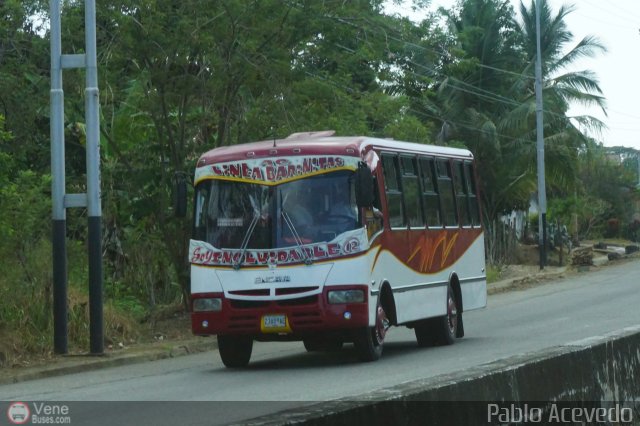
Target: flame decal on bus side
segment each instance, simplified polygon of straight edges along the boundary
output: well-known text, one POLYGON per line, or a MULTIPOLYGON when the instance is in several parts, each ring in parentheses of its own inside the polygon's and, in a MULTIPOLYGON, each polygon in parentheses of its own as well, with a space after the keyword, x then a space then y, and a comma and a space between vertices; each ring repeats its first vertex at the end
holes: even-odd
POLYGON ((413 260, 420 252, 419 272, 427 272, 432 269, 433 263, 438 247, 442 247, 442 252, 441 257, 440 268, 443 268, 459 235, 459 232, 455 232, 447 242, 449 233, 444 231, 433 238, 429 238, 429 236, 421 235, 413 251, 406 262, 407 264, 413 260))
POLYGON ((380 247, 373 259, 371 270, 375 269, 379 259, 383 252, 389 253, 398 261, 418 273, 429 274, 437 273, 447 268, 460 259, 478 237, 482 235, 482 228, 466 229, 458 229, 399 231, 389 232, 380 242, 380 247), (407 244, 410 239, 412 243, 407 244))

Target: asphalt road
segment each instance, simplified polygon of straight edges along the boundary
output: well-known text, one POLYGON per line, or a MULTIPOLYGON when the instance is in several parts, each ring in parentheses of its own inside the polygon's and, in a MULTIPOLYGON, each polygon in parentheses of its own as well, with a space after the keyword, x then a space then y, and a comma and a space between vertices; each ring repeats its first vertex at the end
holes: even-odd
POLYGON ((374 363, 358 363, 349 345, 340 353, 306 353, 302 343, 255 343, 251 363, 246 370, 231 370, 224 368, 216 351, 146 363, 0 386, 0 400, 45 401, 137 401, 123 404, 71 404, 72 424, 81 419, 92 419, 91 424, 135 424, 176 424, 224 424, 315 402, 348 397, 356 400, 360 394, 410 381, 453 372, 515 355, 531 352, 623 329, 640 323, 640 261, 633 261, 549 282, 530 288, 490 296, 486 310, 464 313, 466 337, 447 347, 418 348, 412 329, 392 328, 388 334, 382 359, 374 363), (146 401, 178 401, 178 403, 155 403, 146 401), (186 403, 189 401, 209 401, 209 403, 186 403))

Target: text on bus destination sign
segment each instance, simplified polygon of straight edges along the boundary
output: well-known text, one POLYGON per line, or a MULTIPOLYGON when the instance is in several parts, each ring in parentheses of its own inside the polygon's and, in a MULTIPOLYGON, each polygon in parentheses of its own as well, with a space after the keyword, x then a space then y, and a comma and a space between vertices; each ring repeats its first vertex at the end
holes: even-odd
POLYGON ((336 169, 356 169, 359 158, 344 156, 298 156, 275 159, 259 159, 221 163, 201 167, 196 172, 196 181, 208 177, 216 177, 240 179, 273 183, 291 179, 304 175, 336 169))

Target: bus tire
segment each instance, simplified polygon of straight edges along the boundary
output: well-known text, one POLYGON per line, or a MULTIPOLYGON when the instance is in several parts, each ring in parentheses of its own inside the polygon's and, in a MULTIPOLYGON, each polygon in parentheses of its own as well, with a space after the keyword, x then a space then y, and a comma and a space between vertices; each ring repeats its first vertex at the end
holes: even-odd
POLYGON ((384 340, 389 323, 386 313, 379 300, 378 301, 376 312, 376 323, 374 327, 366 327, 356 330, 354 338, 354 344, 357 356, 360 361, 369 362, 378 360, 382 355, 384 340))
POLYGON ((455 342, 458 325, 458 318, 459 314, 454 292, 450 283, 447 289, 447 313, 443 316, 436 318, 435 336, 437 344, 444 345, 450 345, 455 342))
POLYGON ((229 368, 242 368, 247 366, 251 356, 253 344, 253 340, 250 336, 236 335, 217 335, 218 347, 221 359, 224 365, 229 368))
POLYGON ((458 327, 461 322, 461 315, 458 310, 454 293, 450 284, 447 293, 447 314, 443 316, 422 320, 417 323, 414 328, 415 335, 419 346, 424 347, 442 345, 450 345, 454 343, 457 336, 458 327))

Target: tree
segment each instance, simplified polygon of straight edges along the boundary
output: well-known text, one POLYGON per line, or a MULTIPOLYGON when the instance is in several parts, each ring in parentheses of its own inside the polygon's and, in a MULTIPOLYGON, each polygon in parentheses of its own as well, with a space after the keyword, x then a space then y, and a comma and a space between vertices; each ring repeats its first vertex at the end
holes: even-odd
MULTIPOLYGON (((597 77, 591 70, 567 71, 579 58, 593 57, 606 51, 606 47, 594 36, 586 36, 567 51, 567 45, 573 41, 573 35, 566 25, 565 17, 576 9, 572 6, 562 6, 554 16, 547 0, 540 0, 540 31, 542 62, 542 70, 545 77, 543 92, 545 100, 545 111, 552 112, 545 118, 552 125, 557 123, 558 119, 566 120, 566 114, 571 103, 599 107, 606 114, 606 103, 599 85, 597 77)), ((535 14, 536 2, 532 1, 528 9, 521 1, 520 10, 522 21, 518 26, 523 37, 524 49, 527 57, 526 75, 533 76, 536 56, 536 37, 535 14)), ((602 128, 603 123, 591 116, 571 117, 583 126, 598 130, 602 128)), ((522 79, 517 87, 525 93, 531 93, 532 80, 522 79)), ((559 127, 567 127, 567 123, 560 120, 559 127)))
MULTIPOLYGON (((455 38, 457 50, 451 49, 453 59, 439 85, 445 125, 441 134, 445 140, 461 139, 474 153, 481 168, 485 210, 489 219, 493 219, 503 212, 527 207, 531 193, 536 189, 536 143, 534 69, 536 54, 535 31, 535 3, 528 9, 521 3, 522 22, 518 21, 508 1, 490 0, 468 0, 459 2, 459 8, 443 12, 448 20, 451 33, 455 38)), ((593 37, 586 37, 567 53, 562 53, 573 37, 566 27, 565 18, 572 8, 562 8, 554 17, 546 1, 541 2, 542 57, 545 79, 543 91, 547 180, 552 189, 566 191, 575 187, 577 153, 587 140, 573 122, 597 127, 600 123, 593 117, 568 117, 567 113, 571 102, 591 103, 604 108, 604 100, 594 75, 588 72, 564 72, 577 58, 602 52, 605 48, 593 37)))
POLYGON ((635 190, 637 170, 627 168, 624 160, 625 156, 634 153, 630 150, 620 147, 606 148, 590 139, 588 148, 582 151, 578 158, 578 169, 579 183, 576 193, 576 200, 577 206, 570 212, 577 214, 580 222, 580 231, 583 236, 587 234, 597 237, 621 237, 622 233, 633 220, 634 200, 638 199, 635 190), (615 225, 615 229, 610 225, 615 225))
POLYGON ((49 96, 48 79, 49 62, 48 41, 40 36, 41 22, 37 17, 42 16, 42 5, 36 1, 7 0, 3 2, 1 7, 3 18, 0 24, 0 112, 4 117, 3 130, 10 130, 13 136, 11 140, 4 143, 2 150, 13 157, 18 168, 32 168, 36 170, 46 170, 50 157, 48 147, 49 124, 47 118, 47 105, 49 96))
MULTIPOLYGON (((540 0, 540 38, 542 56, 545 148, 545 160, 547 172, 547 180, 551 187, 562 190, 571 189, 575 182, 577 170, 573 167, 577 162, 577 153, 587 142, 587 138, 576 125, 586 129, 599 130, 603 125, 597 118, 588 115, 568 117, 569 105, 578 103, 583 105, 600 107, 606 114, 604 98, 596 77, 591 71, 567 71, 579 58, 590 57, 606 51, 605 47, 594 36, 586 36, 567 52, 567 44, 572 42, 573 36, 567 27, 565 20, 566 16, 573 11, 573 7, 563 7, 554 15, 547 1, 540 0)), ((534 72, 537 53, 536 42, 535 10, 536 4, 532 1, 528 9, 521 1, 520 12, 522 21, 518 23, 522 39, 526 62, 520 78, 515 82, 514 93, 520 93, 519 101, 520 105, 509 112, 502 121, 499 128, 506 133, 515 134, 519 133, 520 144, 526 148, 522 154, 535 163, 535 145, 527 142, 535 139, 535 101, 534 72)))
POLYGON ((512 89, 525 63, 521 43, 513 17, 514 11, 507 0, 468 0, 460 2, 458 8, 441 11, 447 19, 449 30, 456 43, 448 51, 452 59, 446 64, 440 77, 438 92, 443 124, 439 137, 444 141, 461 140, 474 154, 480 170, 484 210, 487 224, 492 222, 501 213, 526 204, 533 187, 528 163, 520 155, 520 147, 513 143, 513 136, 500 127, 501 121, 511 110, 519 105, 512 89))
MULTIPOLYGON (((179 1, 122 1, 102 5, 99 44, 103 86, 103 136, 105 144, 104 182, 108 187, 105 219, 114 265, 131 263, 119 253, 127 232, 133 232, 142 239, 155 237, 177 273, 186 271, 187 248, 190 229, 188 222, 178 222, 171 218, 171 187, 176 173, 191 174, 198 156, 208 148, 288 134, 294 131, 329 128, 342 132, 381 133, 388 129, 398 133, 407 131, 401 112, 403 101, 384 96, 377 75, 386 62, 384 37, 374 24, 385 18, 379 14, 380 2, 341 2, 223 1, 213 4, 201 0, 179 1)), ((180 273, 178 277, 186 301, 189 287, 187 275, 180 273)), ((164 287, 171 285, 171 276, 162 280, 164 287)), ((423 127, 414 130, 415 134, 426 133, 423 127)))

